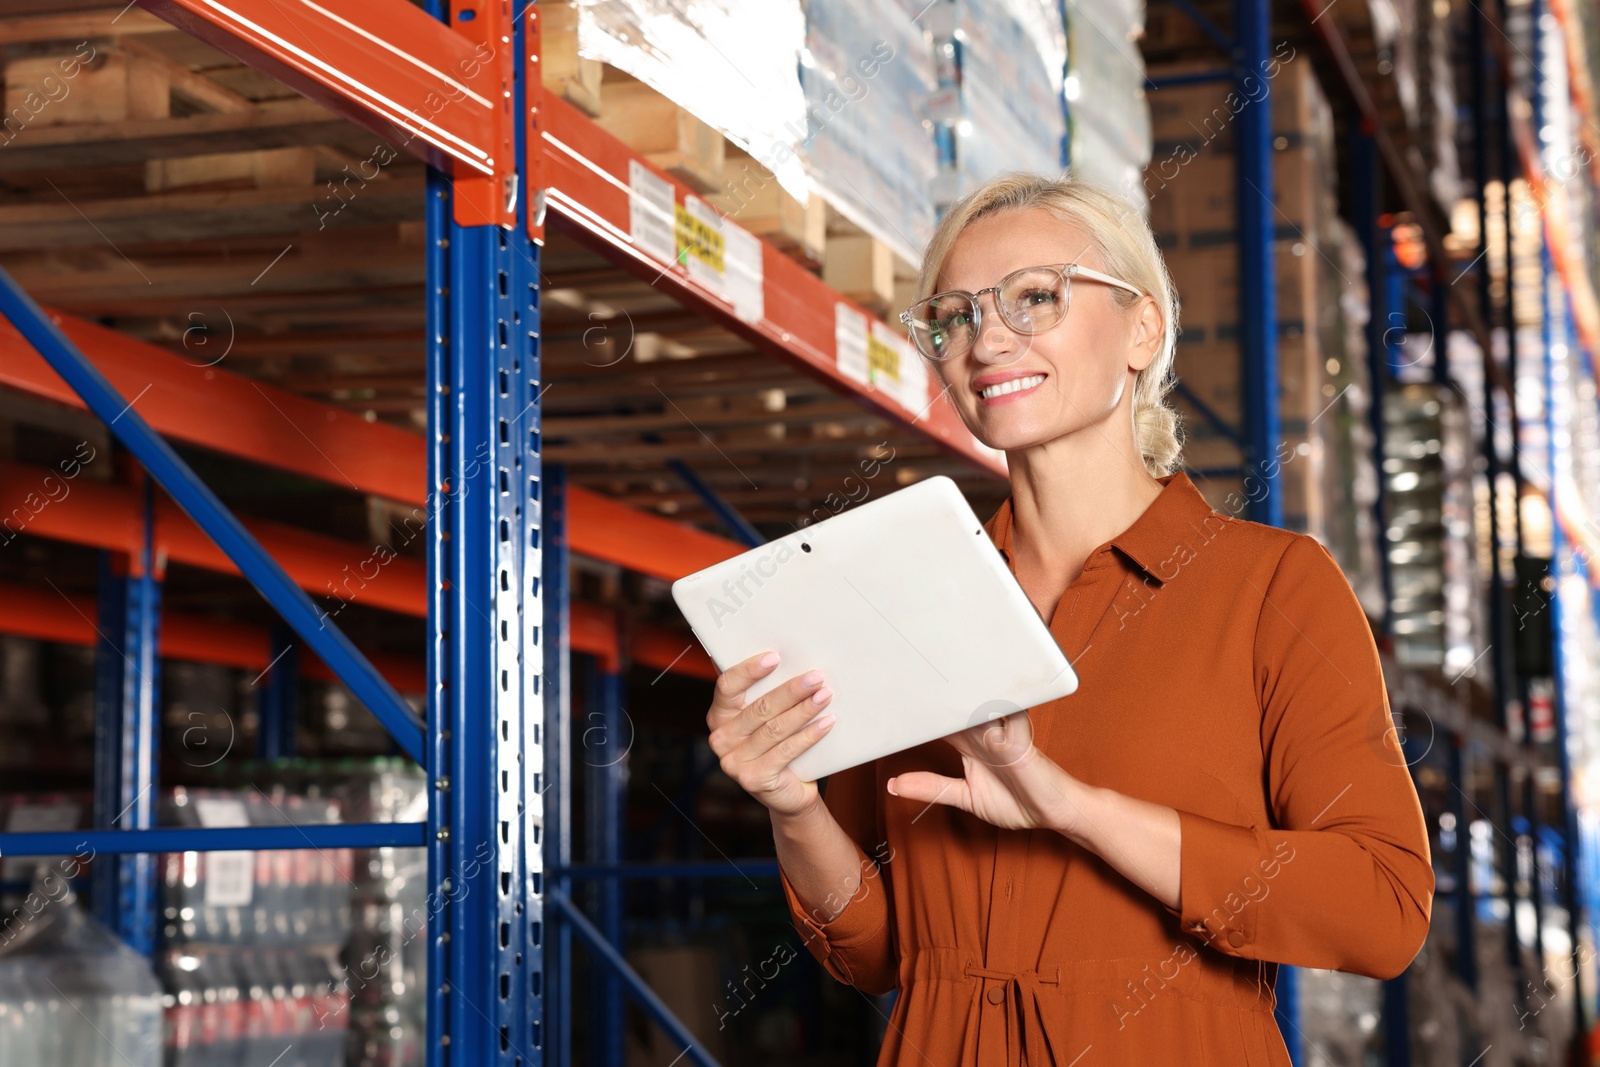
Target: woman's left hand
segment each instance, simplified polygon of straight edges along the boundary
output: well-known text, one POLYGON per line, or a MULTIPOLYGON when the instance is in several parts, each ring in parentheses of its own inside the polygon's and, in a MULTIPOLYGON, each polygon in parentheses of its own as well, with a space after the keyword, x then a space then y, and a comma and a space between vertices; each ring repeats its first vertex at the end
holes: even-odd
POLYGON ((888 780, 889 792, 907 799, 955 806, 1003 829, 1047 828, 1069 834, 1078 805, 1071 799, 1085 787, 1033 745, 1030 715, 1025 709, 967 729, 944 738, 962 756, 963 778, 952 778, 926 771, 907 772, 888 780))

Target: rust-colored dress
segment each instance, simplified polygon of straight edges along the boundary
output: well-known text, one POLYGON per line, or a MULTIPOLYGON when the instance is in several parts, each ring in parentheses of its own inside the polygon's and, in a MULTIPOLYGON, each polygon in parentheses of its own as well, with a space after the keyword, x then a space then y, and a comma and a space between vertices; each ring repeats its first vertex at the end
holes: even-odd
MULTIPOLYGON (((781 878, 792 917, 812 953, 835 978, 873 994, 899 987, 878 1066, 1167 1064, 1290 1067, 1273 1014, 1277 963, 1392 977, 1403 971, 1424 943, 1435 881, 1421 807, 1393 732, 1377 650, 1363 611, 1333 557, 1313 538, 1215 513, 1182 472, 1160 479, 1165 488, 1128 530, 1095 550, 1057 605, 1049 626, 1081 678, 1076 694, 1029 710, 1037 746, 1083 782, 1176 808, 1181 820, 1181 908, 1169 909, 1089 851, 1050 830, 1003 830, 951 806, 922 804, 886 793, 886 779, 918 768, 961 776, 961 759, 946 742, 936 741, 829 777, 823 800, 862 851, 862 888, 834 920, 820 925, 781 878)), ((984 527, 1010 563, 1010 499, 984 527)))

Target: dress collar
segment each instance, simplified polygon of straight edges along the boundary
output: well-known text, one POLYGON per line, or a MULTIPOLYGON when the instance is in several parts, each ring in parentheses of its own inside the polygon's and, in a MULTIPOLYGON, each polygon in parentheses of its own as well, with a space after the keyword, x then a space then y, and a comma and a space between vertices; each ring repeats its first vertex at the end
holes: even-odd
MULTIPOLYGON (((1172 577, 1174 572, 1173 558, 1179 554, 1181 545, 1210 539, 1216 533, 1204 521, 1209 517, 1220 519, 1183 470, 1157 479, 1164 488, 1142 514, 1125 530, 1090 553, 1086 567, 1093 565, 1094 560, 1114 547, 1157 581, 1172 577)), ((1015 566, 1011 559, 1012 499, 1009 494, 985 528, 1015 574, 1015 566)))

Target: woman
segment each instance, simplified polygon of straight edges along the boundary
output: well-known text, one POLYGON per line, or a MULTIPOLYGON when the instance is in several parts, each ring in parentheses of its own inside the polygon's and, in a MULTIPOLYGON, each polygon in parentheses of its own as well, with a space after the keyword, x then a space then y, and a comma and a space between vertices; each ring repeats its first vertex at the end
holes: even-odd
POLYGON ((1375 644, 1363 611, 1335 562, 1315 539, 1215 512, 1180 470, 1175 415, 1163 402, 1173 367, 1177 302, 1157 246, 1140 216, 1118 197, 1074 181, 1010 174, 981 187, 953 207, 930 242, 907 324, 974 436, 1007 453, 1012 493, 985 527, 1081 677, 1077 694, 829 777, 825 797, 787 765, 827 732, 827 677, 812 670, 746 705, 743 692, 776 667, 774 656, 740 662, 719 677, 707 724, 723 769, 770 811, 786 900, 809 949, 834 977, 871 994, 899 989, 878 1064, 1214 1064, 1289 1067, 1273 1012, 1277 964, 1346 970, 1384 979, 1400 974, 1423 945, 1435 882, 1423 814, 1393 729, 1375 644))

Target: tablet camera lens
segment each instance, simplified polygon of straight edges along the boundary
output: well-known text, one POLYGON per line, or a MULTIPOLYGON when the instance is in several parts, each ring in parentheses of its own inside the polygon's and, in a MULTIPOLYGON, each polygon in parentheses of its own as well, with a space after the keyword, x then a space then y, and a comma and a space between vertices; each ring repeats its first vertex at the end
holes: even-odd
POLYGON ((803 542, 801 546, 803 551, 809 553, 811 550, 809 543, 805 543, 803 542))

